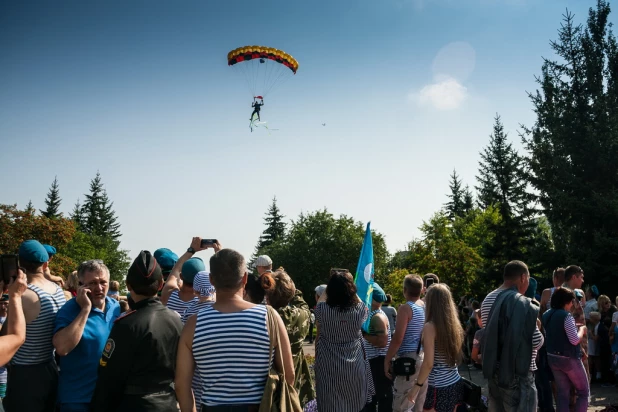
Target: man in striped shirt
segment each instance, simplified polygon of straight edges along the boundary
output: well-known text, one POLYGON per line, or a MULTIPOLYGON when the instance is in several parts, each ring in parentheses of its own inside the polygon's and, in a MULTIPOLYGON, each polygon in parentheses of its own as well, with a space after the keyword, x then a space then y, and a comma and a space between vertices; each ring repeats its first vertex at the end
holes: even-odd
POLYGON ((48 264, 49 256, 42 244, 35 240, 27 240, 20 245, 19 252, 19 264, 25 270, 28 286, 22 297, 22 304, 26 325, 26 339, 12 359, 8 370, 7 391, 3 404, 7 412, 16 411, 41 412, 54 411, 56 404, 56 396, 58 380, 58 370, 54 357, 54 348, 52 342, 53 330, 56 313, 67 302, 61 288, 44 277, 48 264))
POLYGON ((512 261, 505 266, 502 285, 497 289, 489 293, 481 305, 481 317, 485 330, 483 341, 483 372, 489 383, 489 411, 535 411, 537 407, 537 393, 534 374, 537 368, 535 360, 538 349, 542 346, 544 339, 538 327, 538 315, 539 307, 532 303, 530 299, 523 296, 528 288, 530 276, 527 266, 521 261, 512 261), (509 360, 501 366, 518 365, 522 360, 518 356, 524 353, 531 353, 526 360, 529 366, 526 374, 518 373, 520 368, 516 367, 500 372, 500 361, 509 356, 509 360), (506 385, 502 382, 506 374, 510 383, 506 385), (515 342, 514 336, 518 337, 515 342))

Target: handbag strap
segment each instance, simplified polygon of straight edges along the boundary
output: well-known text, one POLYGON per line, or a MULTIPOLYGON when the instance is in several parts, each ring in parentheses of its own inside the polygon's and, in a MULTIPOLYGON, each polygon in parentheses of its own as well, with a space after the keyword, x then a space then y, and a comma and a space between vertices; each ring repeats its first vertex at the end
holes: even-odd
MULTIPOLYGON (((277 343, 277 351, 278 355, 281 360, 282 364, 282 371, 278 371, 282 374, 284 381, 285 379, 285 367, 283 366, 283 362, 282 351, 280 341, 279 326, 275 314, 275 309, 268 305, 266 305, 267 311, 268 323, 270 342, 270 355, 273 352, 275 339, 277 343)), ((277 356, 275 355, 275 361, 277 356)), ((276 361, 275 364, 276 367, 276 361)))

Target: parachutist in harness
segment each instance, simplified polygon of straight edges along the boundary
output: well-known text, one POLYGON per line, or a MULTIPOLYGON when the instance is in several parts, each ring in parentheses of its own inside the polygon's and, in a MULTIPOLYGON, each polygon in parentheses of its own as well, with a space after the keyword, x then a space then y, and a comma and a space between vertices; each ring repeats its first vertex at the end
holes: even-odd
POLYGON ((260 116, 261 105, 262 107, 264 104, 264 102, 262 98, 261 103, 254 100, 255 101, 251 104, 254 109, 251 115, 250 120, 253 120, 254 115, 257 114, 258 121, 261 121, 260 116))

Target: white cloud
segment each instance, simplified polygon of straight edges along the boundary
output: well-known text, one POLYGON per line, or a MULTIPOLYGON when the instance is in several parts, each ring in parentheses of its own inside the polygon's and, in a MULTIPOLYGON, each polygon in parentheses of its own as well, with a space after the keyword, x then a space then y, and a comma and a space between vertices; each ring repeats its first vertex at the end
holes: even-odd
POLYGON ((408 97, 413 101, 422 106, 431 106, 439 110, 453 110, 459 108, 468 97, 468 91, 466 87, 461 84, 456 80, 452 78, 443 78, 442 80, 426 85, 417 93, 413 93, 408 97))

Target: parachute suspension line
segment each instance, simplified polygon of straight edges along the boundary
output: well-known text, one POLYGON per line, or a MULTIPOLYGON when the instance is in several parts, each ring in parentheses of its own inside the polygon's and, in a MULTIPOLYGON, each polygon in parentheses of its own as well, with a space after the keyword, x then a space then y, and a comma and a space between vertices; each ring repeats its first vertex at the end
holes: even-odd
POLYGON ((286 71, 290 69, 284 66, 280 65, 278 66, 280 66, 277 71, 274 78, 269 87, 265 92, 265 94, 268 94, 273 88, 276 85, 280 86, 279 82, 280 82, 283 77, 286 81, 290 76, 285 76, 287 75, 286 71))
POLYGON ((265 73, 262 90, 266 90, 267 86, 271 83, 268 82, 273 71, 273 66, 272 61, 268 60, 266 60, 264 64, 266 67, 265 73))
POLYGON ((244 79, 246 83, 250 93, 255 96, 254 89, 251 84, 250 79, 250 75, 247 66, 242 64, 237 64, 232 67, 235 67, 237 72, 241 72, 244 79))

